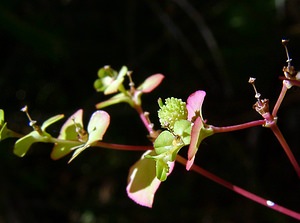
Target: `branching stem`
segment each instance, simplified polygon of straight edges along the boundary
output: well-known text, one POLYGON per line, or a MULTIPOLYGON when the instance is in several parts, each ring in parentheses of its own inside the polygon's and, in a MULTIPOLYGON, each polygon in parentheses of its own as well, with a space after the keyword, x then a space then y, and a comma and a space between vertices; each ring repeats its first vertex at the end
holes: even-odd
POLYGON ((241 124, 229 126, 221 127, 210 126, 214 131, 214 133, 222 133, 227 132, 236 131, 248 128, 257 126, 261 126, 261 125, 265 124, 265 120, 255 120, 257 121, 253 121, 241 124))
POLYGON ((287 155, 297 174, 300 179, 300 167, 290 148, 286 141, 277 125, 278 124, 273 124, 275 125, 271 125, 270 128, 273 132, 276 137, 287 155))
POLYGON ((275 117, 277 116, 277 113, 282 102, 288 89, 284 83, 282 86, 282 87, 281 91, 276 103, 272 112, 272 116, 275 117))
MULTIPOLYGON (((294 211, 286 208, 275 203, 269 200, 263 198, 239 187, 234 185, 231 183, 223 179, 204 169, 196 165, 192 165, 191 170, 192 170, 199 174, 235 192, 236 193, 241 195, 255 202, 279 212, 296 219, 300 221, 300 213, 294 211)), ((176 161, 180 163, 185 166, 186 166, 186 164, 187 160, 179 155, 177 155, 176 161)))

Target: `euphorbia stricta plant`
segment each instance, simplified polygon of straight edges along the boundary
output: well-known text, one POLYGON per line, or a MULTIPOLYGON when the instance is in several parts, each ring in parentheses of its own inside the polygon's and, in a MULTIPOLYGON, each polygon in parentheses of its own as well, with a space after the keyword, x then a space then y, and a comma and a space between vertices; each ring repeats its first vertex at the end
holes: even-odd
POLYGON ((94 83, 95 91, 102 92, 106 95, 113 95, 108 99, 96 104, 97 110, 119 103, 128 103, 138 114, 149 134, 148 136, 152 144, 151 146, 136 146, 106 143, 102 141, 105 133, 110 123, 110 115, 103 110, 98 110, 92 114, 86 131, 82 121, 83 110, 81 109, 68 118, 61 128, 59 136, 55 137, 45 131, 49 126, 63 118, 62 114, 54 116, 48 119, 40 127, 30 116, 26 106, 21 110, 27 114, 32 131, 24 136, 9 129, 4 119, 4 111, 0 109, 0 139, 3 140, 9 137, 20 138, 15 142, 14 153, 21 157, 25 155, 33 143, 40 142, 55 144, 50 157, 55 160, 64 157, 73 152, 69 162, 73 160, 86 149, 90 147, 102 147, 111 149, 144 151, 140 159, 130 168, 126 190, 129 197, 141 206, 152 207, 155 194, 161 184, 174 170, 176 162, 186 166, 187 170, 194 171, 223 186, 249 199, 294 218, 300 220, 300 214, 279 205, 270 200, 265 199, 228 182, 198 166, 194 162, 201 143, 204 139, 217 133, 236 131, 257 126, 262 126, 271 129, 286 153, 300 179, 300 168, 298 163, 277 125, 277 112, 284 98, 286 91, 293 86, 299 86, 299 74, 291 64, 286 45, 288 41, 283 40, 288 59, 288 65, 283 68, 284 76, 279 78, 283 80, 282 90, 272 112, 269 109, 269 99, 261 99, 261 95, 257 91, 254 84, 256 78, 250 78, 248 82, 254 86, 256 102, 253 107, 261 115, 262 119, 236 125, 221 127, 216 127, 203 118, 202 109, 206 92, 202 90, 196 91, 189 96, 185 102, 181 99, 171 97, 164 100, 158 98, 158 116, 162 130, 156 130, 149 117, 149 113, 142 109, 142 94, 151 92, 158 87, 164 78, 163 74, 155 74, 145 79, 143 83, 136 87, 132 79, 132 74, 124 65, 119 72, 106 65, 98 71, 98 78, 94 83), (187 159, 178 154, 183 147, 188 147, 187 159), (129 83, 128 89, 124 83, 127 76, 129 83))

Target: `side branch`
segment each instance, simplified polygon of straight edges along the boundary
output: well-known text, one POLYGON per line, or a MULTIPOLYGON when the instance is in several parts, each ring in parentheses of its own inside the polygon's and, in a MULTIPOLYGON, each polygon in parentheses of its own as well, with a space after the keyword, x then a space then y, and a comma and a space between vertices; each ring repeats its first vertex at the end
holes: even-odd
POLYGON ((286 141, 277 125, 278 124, 273 124, 275 125, 271 125, 270 127, 276 137, 287 155, 297 174, 300 179, 300 167, 290 148, 286 141))
MULTIPOLYGON (((296 219, 300 221, 300 213, 294 211, 286 208, 275 203, 269 200, 265 199, 246 190, 237 186, 236 186, 229 182, 221 178, 202 168, 196 165, 192 165, 191 170, 192 170, 217 183, 235 192, 236 193, 241 195, 255 202, 279 212, 296 219)), ((176 161, 180 163, 185 166, 187 161, 186 159, 178 155, 176 159, 176 161)))
POLYGON ((118 150, 135 151, 140 151, 153 150, 153 146, 143 146, 129 145, 117 144, 107 143, 100 141, 97 142, 97 143, 93 145, 93 146, 105 148, 110 149, 118 150))
POLYGON ((236 131, 240 130, 257 126, 261 126, 261 125, 265 124, 265 120, 255 120, 257 121, 253 121, 241 124, 231 126, 221 127, 210 126, 214 131, 214 133, 222 133, 227 132, 236 131))

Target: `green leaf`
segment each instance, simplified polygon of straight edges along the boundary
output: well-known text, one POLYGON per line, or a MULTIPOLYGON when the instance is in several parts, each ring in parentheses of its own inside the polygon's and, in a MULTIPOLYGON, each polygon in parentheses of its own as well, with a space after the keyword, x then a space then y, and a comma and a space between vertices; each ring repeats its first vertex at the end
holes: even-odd
POLYGON ((123 83, 125 75, 126 75, 128 70, 126 66, 123 66, 120 71, 116 79, 110 84, 108 86, 105 90, 104 93, 106 95, 110 94, 115 93, 117 92, 121 84, 123 83))
POLYGON ((87 144, 92 144, 92 143, 102 139, 109 125, 110 121, 110 117, 108 113, 104 111, 100 110, 95 112, 94 112, 89 122, 87 129, 89 135, 87 144))
MULTIPOLYGON (((74 147, 74 145, 72 144, 63 143, 59 143, 55 145, 52 151, 50 157, 51 155, 51 159, 56 160, 57 160, 67 155, 71 152, 73 151, 74 147)), ((77 147, 78 146, 83 143, 79 142, 78 143, 77 147)))
POLYGON ((165 130, 166 131, 161 132, 159 136, 156 139, 154 143, 154 147, 157 154, 159 155, 163 153, 172 149, 173 147, 174 134, 173 136, 169 131, 165 130))
POLYGON ((36 131, 32 131, 32 132, 23 137, 16 141, 13 152, 14 152, 14 154, 20 157, 23 157, 27 152, 30 148, 32 144, 38 142, 43 141, 42 138, 42 136, 36 131))
POLYGON ((83 151, 87 148, 93 145, 93 143, 98 142, 96 141, 102 140, 103 136, 105 133, 109 125, 110 121, 110 117, 108 113, 104 111, 100 110, 95 112, 94 112, 90 119, 87 129, 89 136, 88 135, 88 140, 85 144, 85 145, 77 147, 70 160, 69 159, 69 163, 75 158, 83 151))
POLYGON ((94 83, 94 88, 97 90, 95 91, 101 92, 105 91, 105 90, 117 77, 118 73, 110 67, 108 66, 102 67, 104 68, 99 69, 98 74, 99 79, 97 79, 94 83))
POLYGON ((169 167, 168 163, 164 160, 162 159, 158 159, 156 162, 156 177, 161 181, 165 181, 167 179, 167 175, 169 172, 169 167))
POLYGON ((54 160, 60 159, 70 153, 74 147, 75 146, 84 145, 84 143, 79 141, 78 138, 78 134, 76 130, 76 128, 82 128, 83 130, 83 121, 82 123, 83 110, 81 109, 72 114, 64 124, 61 129, 58 138, 59 139, 74 141, 75 142, 71 144, 69 143, 60 142, 62 143, 56 143, 53 148, 50 157, 54 160))
POLYGON ((4 121, 4 110, 2 109, 0 109, 0 127, 3 125, 4 121))
POLYGON ((0 136, 0 141, 5 139, 9 137, 10 136, 9 131, 7 128, 7 123, 3 123, 2 125, 1 123, 0 136))
POLYGON ((116 72, 118 71, 116 71, 109 66, 106 66, 98 70, 98 77, 102 79, 102 78, 106 77, 110 77, 115 79, 116 78, 118 73, 116 72))
POLYGON ((191 144, 190 143, 191 135, 192 123, 190 121, 186 120, 178 120, 180 121, 176 121, 174 125, 174 130, 173 128, 174 133, 181 137, 181 138, 185 145, 191 144))
POLYGON ((43 122, 42 127, 41 125, 41 130, 44 132, 48 126, 49 126, 63 118, 64 118, 64 115, 63 114, 59 114, 59 115, 54 116, 50 118, 43 122))
POLYGON ((58 137, 59 139, 72 140, 78 141, 78 134, 76 130, 76 126, 77 127, 84 129, 82 120, 83 114, 83 110, 81 109, 77 111, 72 115, 70 116, 66 122, 65 122, 60 131, 60 135, 58 137))
POLYGON ((130 97, 129 97, 123 93, 119 93, 107 100, 99 103, 95 105, 97 109, 102 109, 102 108, 110 106, 116 104, 124 102, 130 104, 128 105, 133 106, 133 103, 130 97))

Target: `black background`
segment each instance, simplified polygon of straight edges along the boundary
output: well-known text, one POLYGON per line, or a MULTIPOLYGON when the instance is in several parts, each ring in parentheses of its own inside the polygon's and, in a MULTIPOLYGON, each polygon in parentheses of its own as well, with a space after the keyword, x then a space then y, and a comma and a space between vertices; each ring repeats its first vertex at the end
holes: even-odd
MULTIPOLYGON (((264 98, 270 99, 271 108, 275 103, 281 88, 280 76, 287 57, 281 44, 281 38, 290 38, 289 50, 295 67, 300 67, 300 5, 297 0, 275 1, 243 0, 195 1, 172 0, 166 1, 140 0, 114 1, 88 0, 84 1, 74 0, 34 0, 28 1, 2 0, 0 4, 0 105, 10 128, 22 133, 30 132, 26 117, 19 109, 25 104, 29 106, 31 116, 41 123, 51 116, 62 113, 68 116, 80 108, 84 108, 85 124, 95 109, 95 104, 107 98, 93 90, 93 83, 97 76, 98 69, 105 65, 110 65, 118 71, 123 64, 133 71, 133 78, 137 85, 151 74, 162 73, 166 77, 161 86, 152 93, 143 97, 143 108, 150 112, 152 121, 157 124, 157 98, 175 97, 185 99, 196 90, 201 89, 207 92, 203 108, 203 116, 211 124, 218 126, 232 125, 259 119, 259 115, 251 107, 255 101, 253 89, 247 82, 250 75, 257 78, 256 86, 264 98)), ((184 167, 177 163, 175 170, 157 192, 153 209, 140 207, 128 198, 125 191, 128 169, 141 156, 140 152, 123 152, 91 147, 68 165, 68 157, 58 161, 52 161, 49 157, 52 145, 36 144, 23 159, 12 154, 13 140, 7 140, 0 143, 0 222, 80 222, 84 223, 103 222, 256 222, 297 222, 291 218, 268 209, 236 194, 193 172, 186 172, 184 167)), ((250 191, 299 212, 299 180, 282 149, 269 129, 257 127, 239 132, 216 135, 204 140, 197 155, 196 163, 223 178, 250 191)), ((135 112, 126 103, 105 109, 112 117, 111 124, 104 138, 105 142, 141 145, 149 144, 145 130, 135 112)), ((299 161, 300 157, 298 131, 300 120, 299 89, 291 88, 278 114, 278 124, 299 161)), ((50 129, 53 135, 57 135, 61 122, 50 129)), ((186 148, 181 153, 185 156, 186 148)))

